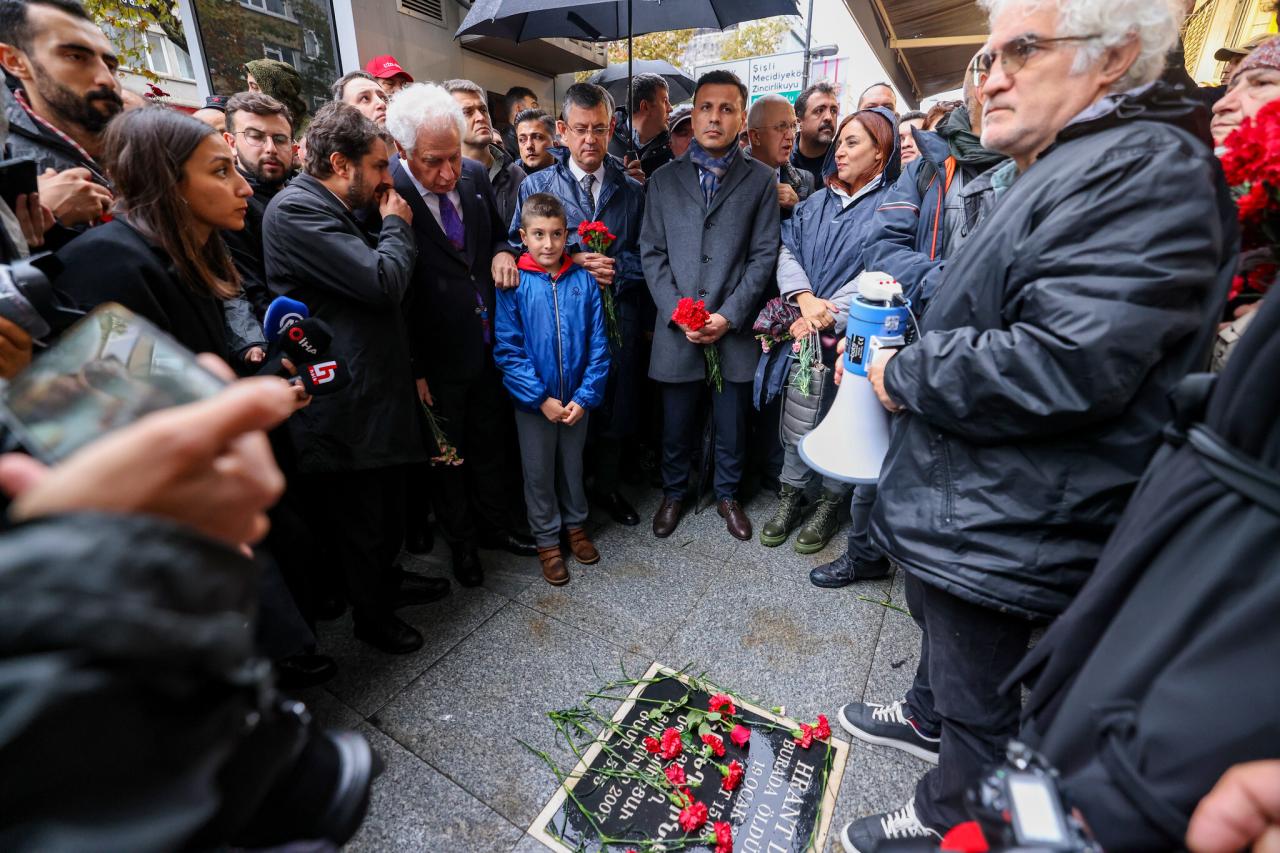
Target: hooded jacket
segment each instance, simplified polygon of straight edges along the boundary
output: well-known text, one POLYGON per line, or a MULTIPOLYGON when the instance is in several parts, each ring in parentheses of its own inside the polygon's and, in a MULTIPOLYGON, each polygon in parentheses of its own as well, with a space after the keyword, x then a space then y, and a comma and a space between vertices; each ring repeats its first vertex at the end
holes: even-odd
POLYGON ((604 161, 605 178, 602 186, 596 189, 596 207, 592 211, 583 191, 570 169, 571 154, 567 148, 558 147, 551 149, 555 159, 552 165, 526 178, 519 188, 518 200, 509 224, 508 238, 512 246, 521 248, 520 219, 524 200, 534 193, 547 193, 559 199, 565 207, 569 234, 566 249, 570 255, 585 250, 578 238, 577 227, 582 221, 601 220, 617 238, 606 254, 616 259, 615 294, 622 296, 644 289, 644 276, 640 260, 639 247, 645 197, 645 191, 640 183, 625 173, 618 162, 607 156, 604 161))
MULTIPOLYGON (((920 157, 905 167, 899 181, 884 197, 869 231, 865 255, 867 268, 892 274, 903 286, 904 294, 921 312, 936 290, 942 275, 945 259, 956 251, 947 241, 949 227, 946 199, 954 181, 963 180, 962 169, 946 140, 938 133, 912 130, 920 157)), ((965 221, 959 228, 968 236, 989 213, 995 202, 995 191, 985 182, 982 191, 967 192, 981 176, 972 174, 961 191, 965 201, 965 221)))
POLYGON ((571 401, 588 410, 601 404, 608 378, 610 359, 602 299, 594 277, 565 257, 560 271, 553 278, 526 253, 519 258, 520 282, 517 288, 497 292, 494 358, 503 375, 504 384, 518 409, 535 413, 546 399, 555 398, 565 405, 571 401))
POLYGON ((885 390, 907 410, 896 422, 871 521, 874 542, 921 580, 975 604, 1031 618, 1051 618, 1063 610, 1082 586, 1158 442, 1171 411, 1166 394, 1185 374, 1203 364, 1234 270, 1238 242, 1235 210, 1211 147, 1202 109, 1158 84, 1104 100, 1076 118, 1001 197, 994 213, 1000 227, 980 228, 948 264, 917 341, 896 355, 885 368, 885 390), (1179 181, 1168 181, 1168 163, 1179 163, 1179 181))
POLYGON ((300 73, 286 62, 270 59, 259 59, 245 63, 245 67, 254 78, 261 91, 284 104, 290 110, 295 138, 300 137, 306 130, 310 122, 308 106, 303 97, 303 82, 300 73))

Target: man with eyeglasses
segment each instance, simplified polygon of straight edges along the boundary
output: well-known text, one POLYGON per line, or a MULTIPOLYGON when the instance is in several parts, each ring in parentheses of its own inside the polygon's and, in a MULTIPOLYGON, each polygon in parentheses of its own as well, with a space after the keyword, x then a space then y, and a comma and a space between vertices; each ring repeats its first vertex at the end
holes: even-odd
MULTIPOLYGON (((896 747, 934 764, 903 808, 850 823, 841 832, 846 851, 869 851, 885 838, 939 836, 969 818, 964 795, 1019 731, 1019 685, 1006 682, 1027 650, 1033 628, 1060 615, 1081 590, 1173 415, 1168 392, 1206 359, 1236 265, 1236 214, 1212 153, 1202 108, 1158 80, 1178 31, 1170 4, 1139 0, 979 0, 990 16, 990 38, 975 70, 984 75, 981 145, 1011 158, 992 178, 1000 201, 957 256, 950 256, 913 344, 878 356, 868 372, 873 389, 896 421, 871 515, 872 542, 906 571, 906 600, 922 634, 919 667, 907 696, 887 705, 853 700, 837 717, 847 732, 868 743, 896 747)), ((1065 774, 1080 766, 1077 754, 1048 754, 1065 774)), ((1080 779, 1080 785, 1109 784, 1106 780, 1080 779)))
POLYGON ((253 189, 253 195, 247 200, 248 206, 244 229, 240 231, 225 231, 222 235, 241 278, 243 290, 257 318, 261 320, 273 296, 267 288, 263 247, 262 221, 268 205, 278 192, 286 186, 290 177, 293 160, 292 119, 287 108, 279 101, 263 93, 242 92, 227 101, 224 137, 236 155, 236 167, 253 189))
MULTIPOLYGON (((519 202, 509 225, 508 237, 513 246, 521 246, 520 229, 523 202, 535 193, 551 193, 565 206, 569 235, 565 249, 574 262, 591 272, 599 285, 613 290, 620 339, 610 341, 612 365, 603 405, 590 420, 591 502, 617 522, 628 527, 640 524, 639 514, 620 491, 622 456, 642 417, 638 404, 642 374, 641 339, 652 323, 639 252, 640 231, 645 199, 644 187, 606 152, 615 130, 612 98, 605 89, 591 83, 577 83, 566 90, 557 129, 564 145, 549 152, 556 158, 550 166, 527 177, 519 189, 519 202), (601 220, 617 238, 605 253, 591 252, 576 235, 579 223, 601 220)), ((534 123, 517 122, 523 127, 534 123)))
POLYGON ((808 198, 815 190, 813 174, 791 165, 790 157, 795 144, 797 129, 795 114, 790 102, 780 95, 768 94, 755 101, 748 112, 747 129, 750 141, 748 152, 751 157, 775 170, 778 176, 778 196, 781 220, 788 219, 796 205, 808 198))

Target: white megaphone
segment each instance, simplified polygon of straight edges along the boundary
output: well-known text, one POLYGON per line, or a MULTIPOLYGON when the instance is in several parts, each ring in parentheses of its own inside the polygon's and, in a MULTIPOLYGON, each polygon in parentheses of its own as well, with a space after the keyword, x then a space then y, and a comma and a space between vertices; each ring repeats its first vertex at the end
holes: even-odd
POLYGON ((798 449, 801 457, 810 468, 823 475, 847 483, 877 483, 889 443, 889 414, 877 397, 867 377, 867 370, 878 350, 904 346, 910 314, 909 303, 903 299, 901 285, 886 273, 865 272, 858 277, 858 293, 849 307, 843 378, 833 405, 820 424, 801 439, 798 449))

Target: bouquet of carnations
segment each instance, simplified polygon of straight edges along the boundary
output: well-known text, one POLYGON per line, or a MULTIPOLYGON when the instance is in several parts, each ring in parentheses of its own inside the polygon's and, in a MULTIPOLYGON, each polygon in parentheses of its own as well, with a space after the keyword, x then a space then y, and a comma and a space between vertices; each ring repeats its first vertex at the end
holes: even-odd
POLYGON ((1248 119, 1226 140, 1222 163, 1227 181, 1236 201, 1241 232, 1240 268, 1230 292, 1231 300, 1248 293, 1263 294, 1276 280, 1280 253, 1280 101, 1273 101, 1262 107, 1255 117, 1248 119))
MULTIPOLYGON (((671 321, 692 331, 698 331, 705 327, 710 318, 710 313, 706 310, 704 301, 690 298, 681 298, 673 312, 671 321)), ((723 392, 723 381, 720 368, 719 352, 713 343, 701 347, 705 358, 707 382, 715 387, 716 392, 723 392)))
POLYGON ((431 407, 424 402, 423 406, 428 425, 435 443, 437 453, 430 458, 430 465, 435 466, 445 466, 454 467, 461 466, 464 462, 457 449, 448 439, 439 423, 443 418, 437 419, 431 407))
MULTIPOLYGON (((578 227, 578 234, 581 241, 590 251, 600 254, 605 254, 616 238, 602 221, 583 221, 578 227)), ((621 337, 617 317, 612 286, 601 285, 601 294, 606 317, 606 324, 609 338, 617 346, 621 346, 621 337)))

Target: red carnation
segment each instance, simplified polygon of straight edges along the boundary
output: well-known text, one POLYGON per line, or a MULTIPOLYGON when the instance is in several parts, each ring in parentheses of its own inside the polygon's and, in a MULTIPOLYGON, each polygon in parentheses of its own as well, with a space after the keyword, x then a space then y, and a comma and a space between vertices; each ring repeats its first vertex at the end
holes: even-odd
POLYGON ((818 714, 818 724, 814 728, 814 735, 818 740, 827 741, 831 736, 831 730, 826 715, 818 714))
POLYGON ((713 825, 715 846, 714 853, 733 853, 733 839, 731 825, 727 822, 717 822, 713 825))
POLYGON ((751 735, 748 728, 740 724, 736 724, 730 733, 730 739, 737 747, 744 747, 749 742, 751 735))
POLYGON ((657 738, 651 737, 645 737, 643 742, 645 750, 652 754, 656 754, 661 750, 661 745, 657 738))
POLYGON ((731 697, 725 694, 714 694, 710 699, 708 705, 710 711, 714 713, 720 712, 732 715, 738 712, 731 697))
POLYGON ((800 731, 792 730, 791 734, 802 748, 808 749, 812 744, 815 731, 813 727, 806 723, 800 723, 800 731))
POLYGON ((722 780, 721 785, 723 790, 728 791, 733 791, 740 785, 744 776, 744 767, 738 760, 732 760, 728 766, 722 769, 722 780))
POLYGON ((722 757, 725 755, 725 748, 723 740, 720 736, 712 733, 701 735, 702 742, 707 745, 715 756, 722 757))
POLYGON ((709 810, 704 803, 695 801, 681 810, 678 820, 681 827, 686 833, 694 832, 706 822, 709 810))
POLYGON ((660 745, 660 756, 665 760, 671 760, 679 756, 683 750, 680 731, 673 727, 668 727, 662 734, 660 745))
POLYGON ((674 786, 680 786, 686 784, 687 780, 685 772, 679 765, 672 764, 665 768, 665 774, 670 783, 674 786))

